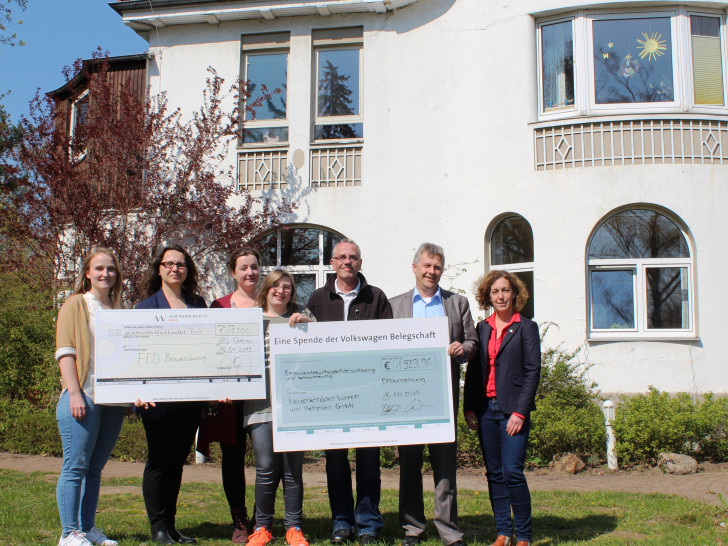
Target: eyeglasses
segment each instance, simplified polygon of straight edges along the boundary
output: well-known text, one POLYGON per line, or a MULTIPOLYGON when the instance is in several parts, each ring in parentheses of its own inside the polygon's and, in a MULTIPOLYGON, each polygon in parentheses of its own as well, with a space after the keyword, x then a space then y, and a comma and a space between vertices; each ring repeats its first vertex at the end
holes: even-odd
POLYGON ((178 270, 183 270, 187 269, 187 267, 186 263, 182 262, 167 261, 165 262, 161 262, 161 266, 168 270, 172 270, 176 266, 178 270))

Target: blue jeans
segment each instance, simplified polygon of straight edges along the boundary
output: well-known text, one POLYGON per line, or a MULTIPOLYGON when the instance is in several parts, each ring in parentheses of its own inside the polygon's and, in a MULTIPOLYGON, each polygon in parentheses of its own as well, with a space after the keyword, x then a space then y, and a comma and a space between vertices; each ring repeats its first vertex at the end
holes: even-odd
POLYGON ((512 437, 506 433, 506 426, 510 415, 502 412, 496 400, 491 398, 483 401, 487 405, 480 419, 479 434, 486 464, 489 493, 498 535, 511 536, 515 530, 516 539, 531 542, 532 538, 531 521, 531 501, 530 494, 524 473, 525 458, 530 428, 530 419, 526 420, 520 432, 512 437), (511 522, 512 511, 514 527, 511 522))
POLYGON ((86 417, 79 422, 70 415, 70 397, 68 391, 64 390, 61 395, 57 407, 56 416, 63 447, 63 459, 62 470, 57 483, 57 502, 62 528, 63 538, 75 530, 90 531, 95 525, 95 516, 99 495, 101 473, 115 445, 122 426, 124 413, 124 407, 96 405, 83 393, 86 404, 86 417))
POLYGON ((380 472, 380 451, 379 447, 374 448, 356 448, 356 488, 357 498, 355 507, 353 497, 351 471, 349 464, 347 449, 325 450, 326 462, 327 484, 334 531, 345 529, 353 531, 356 525, 359 535, 367 534, 378 536, 383 524, 383 519, 379 509, 381 485, 380 472))
POLYGON ((283 483, 284 511, 284 526, 286 530, 292 527, 301 527, 303 516, 302 510, 303 498, 303 480, 302 476, 303 452, 273 452, 272 422, 250 424, 248 428, 255 456, 256 475, 255 488, 255 518, 256 526, 261 526, 271 530, 273 519, 276 494, 281 479, 283 483))

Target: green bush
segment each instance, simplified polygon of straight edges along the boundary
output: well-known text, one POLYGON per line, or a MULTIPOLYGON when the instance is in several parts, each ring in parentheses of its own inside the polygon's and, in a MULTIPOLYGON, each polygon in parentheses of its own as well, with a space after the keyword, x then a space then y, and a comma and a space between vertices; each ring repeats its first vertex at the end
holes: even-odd
POLYGON ((469 429, 465 421, 463 412, 461 410, 457 417, 457 437, 458 451, 457 455, 459 467, 482 467, 485 465, 482 451, 477 432, 469 429))
POLYGON ((5 430, 0 438, 0 447, 5 450, 16 453, 21 453, 60 456, 62 455, 62 447, 55 416, 55 410, 49 409, 35 410, 26 406, 21 409, 16 407, 4 414, 3 418, 11 419, 6 424, 5 430))
POLYGON ((147 446, 145 433, 141 419, 134 415, 124 418, 124 423, 115 447, 111 454, 111 458, 124 461, 145 461, 147 454, 147 446))
POLYGON ((695 420, 699 429, 698 450, 701 456, 712 460, 716 462, 728 460, 728 398, 724 397, 716 399, 712 393, 707 393, 695 413, 695 420))
MULTIPOLYGON (((531 415, 531 429, 529 443, 529 462, 538 465, 548 464, 556 454, 563 452, 573 452, 585 457, 591 455, 599 456, 606 451, 606 440, 603 414, 598 404, 599 396, 597 385, 587 377, 588 367, 575 360, 579 351, 568 352, 557 347, 543 349, 542 354, 541 379, 536 398, 536 409, 531 415)), ((543 332, 542 339, 546 332, 547 327, 543 332)))
POLYGON ((599 456, 606 451, 606 434, 603 415, 599 406, 593 401, 588 401, 581 407, 568 407, 553 393, 549 393, 538 402, 537 409, 532 415, 532 424, 529 442, 529 462, 541 466, 548 464, 557 453, 572 452, 584 457, 592 455, 599 456))
POLYGON ((688 393, 679 393, 673 396, 668 393, 661 392, 650 385, 648 393, 622 399, 616 410, 613 425, 617 441, 617 455, 621 463, 649 463, 655 461, 660 452, 670 452, 692 454, 702 434, 707 431, 701 429, 695 418, 696 406, 688 393))
POLYGON ((34 289, 11 274, 3 273, 0 276, 0 399, 13 401, 28 400, 36 407, 53 408, 60 390, 58 366, 54 359, 55 345, 55 318, 57 313, 54 307, 54 299, 51 294, 34 289))

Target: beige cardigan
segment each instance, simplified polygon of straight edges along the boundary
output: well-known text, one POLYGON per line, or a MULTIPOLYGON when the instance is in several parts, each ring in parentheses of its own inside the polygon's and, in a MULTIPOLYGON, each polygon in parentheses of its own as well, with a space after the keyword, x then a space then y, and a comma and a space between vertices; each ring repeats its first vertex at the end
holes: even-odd
MULTIPOLYGON (((56 349, 72 347, 76 350, 76 367, 80 385, 84 384, 89 372, 91 344, 89 328, 89 310, 82 294, 75 294, 66 300, 60 310, 57 321, 56 349)), ((68 388, 63 379, 61 378, 62 388, 68 388)))

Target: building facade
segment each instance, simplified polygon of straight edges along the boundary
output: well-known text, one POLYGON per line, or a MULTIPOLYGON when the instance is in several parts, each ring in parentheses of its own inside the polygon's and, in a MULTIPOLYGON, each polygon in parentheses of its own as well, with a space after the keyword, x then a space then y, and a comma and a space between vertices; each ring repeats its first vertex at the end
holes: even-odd
POLYGON ((728 217, 728 136, 726 2, 579 2, 567 0, 422 0, 254 1, 129 0, 111 4, 124 22, 150 41, 148 79, 151 92, 166 91, 171 104, 192 112, 198 105, 209 66, 231 82, 240 76, 249 82, 252 100, 269 90, 228 161, 238 166, 238 189, 260 195, 295 197, 300 204, 287 229, 268 233, 260 243, 266 265, 292 268, 304 293, 322 285, 331 270, 328 263, 334 241, 347 236, 361 245, 366 278, 392 296, 412 288, 411 257, 423 240, 444 246, 449 267, 442 282, 472 295, 472 285, 487 269, 505 268, 519 273, 533 294, 527 313, 541 323, 551 323, 545 344, 581 349, 579 358, 593 365, 588 373, 605 392, 643 392, 651 385, 666 391, 727 393, 728 377, 717 324, 722 308, 722 269, 727 266, 728 233, 721 219, 728 217))

